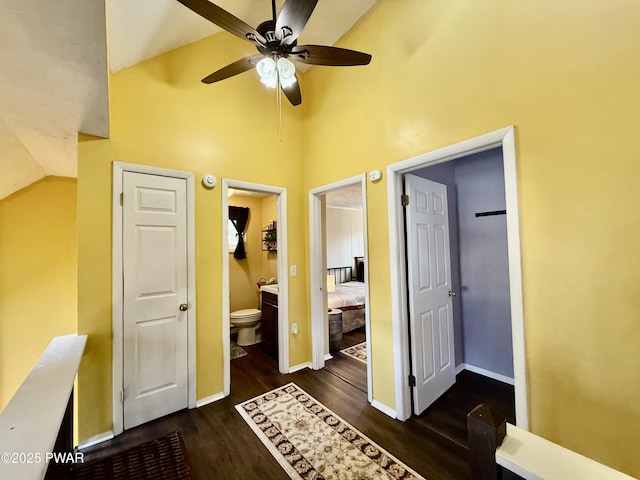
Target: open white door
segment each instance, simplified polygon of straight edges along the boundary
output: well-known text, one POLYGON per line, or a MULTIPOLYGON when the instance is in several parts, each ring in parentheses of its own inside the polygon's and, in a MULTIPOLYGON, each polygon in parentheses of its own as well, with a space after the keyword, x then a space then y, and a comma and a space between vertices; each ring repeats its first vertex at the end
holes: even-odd
POLYGON ((189 311, 187 285, 187 230, 186 179, 129 172, 123 172, 123 393, 124 429, 130 428, 181 409, 188 407, 188 319, 189 311))
POLYGON ((408 174, 405 178, 405 192, 408 197, 408 204, 406 208, 408 293, 409 301, 409 317, 412 371, 415 381, 413 392, 413 409, 415 414, 420 414, 455 383, 455 371, 452 302, 449 235, 447 193, 445 185, 408 174))

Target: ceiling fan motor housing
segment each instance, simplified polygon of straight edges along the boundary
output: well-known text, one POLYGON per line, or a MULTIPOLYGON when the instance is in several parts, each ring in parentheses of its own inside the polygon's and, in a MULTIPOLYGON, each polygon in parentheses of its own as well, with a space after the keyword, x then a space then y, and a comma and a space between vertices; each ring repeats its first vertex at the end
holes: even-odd
POLYGON ((261 23, 255 30, 266 39, 266 45, 256 42, 256 45, 258 49, 262 54, 270 56, 285 57, 289 55, 293 47, 297 45, 297 40, 295 40, 290 44, 283 43, 281 39, 291 34, 291 30, 287 27, 283 27, 283 37, 279 39, 276 30, 276 23, 272 20, 268 20, 261 23))

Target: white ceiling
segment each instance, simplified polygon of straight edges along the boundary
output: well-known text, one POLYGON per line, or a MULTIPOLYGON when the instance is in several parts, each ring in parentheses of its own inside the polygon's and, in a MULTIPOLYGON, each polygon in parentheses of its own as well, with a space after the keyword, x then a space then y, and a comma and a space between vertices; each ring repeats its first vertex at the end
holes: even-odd
MULTIPOLYGON (((222 30, 175 0, 109 0, 108 5, 110 64, 111 70, 115 72, 172 49, 220 31, 222 30)), ((355 23, 377 0, 320 0, 299 39, 298 44, 323 44, 332 45, 347 31, 352 27, 355 23)), ((272 17, 271 0, 214 0, 214 3, 253 27, 272 17)), ((280 9, 285 0, 276 0, 276 10, 280 9)), ((249 53, 254 53, 251 44, 247 43, 249 53)))
MULTIPOLYGON (((115 72, 167 51, 217 32, 218 28, 174 0, 56 0, 1 0, 0 5, 0 142, 0 199, 47 175, 77 177, 77 132, 105 137, 109 135, 108 112, 108 68, 115 72)), ((333 45, 377 0, 319 0, 317 6, 298 43, 333 45)), ((254 27, 271 16, 271 2, 267 0, 220 0, 213 2, 254 27)), ((283 0, 277 0, 278 11, 283 0)))
POLYGON ((360 183, 330 191, 326 193, 326 206, 333 208, 362 209, 363 205, 362 192, 362 187, 360 183))
POLYGON ((1 0, 0 8, 0 199, 47 175, 55 175, 73 177, 77 175, 77 131, 103 136, 108 136, 107 68, 104 7, 101 2, 80 0, 40 1, 34 0, 1 0))

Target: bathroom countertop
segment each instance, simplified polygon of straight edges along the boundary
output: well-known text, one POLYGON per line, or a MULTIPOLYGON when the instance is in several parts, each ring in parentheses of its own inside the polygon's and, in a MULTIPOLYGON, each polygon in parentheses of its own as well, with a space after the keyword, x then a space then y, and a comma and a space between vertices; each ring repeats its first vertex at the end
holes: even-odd
POLYGON ((275 294, 276 295, 278 295, 279 289, 278 284, 272 284, 270 285, 264 285, 260 287, 260 290, 275 294))

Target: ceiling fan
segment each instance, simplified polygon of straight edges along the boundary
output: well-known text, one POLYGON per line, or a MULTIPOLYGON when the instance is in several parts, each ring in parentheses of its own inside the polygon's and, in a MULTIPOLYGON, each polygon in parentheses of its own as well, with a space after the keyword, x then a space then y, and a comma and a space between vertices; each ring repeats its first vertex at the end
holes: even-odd
POLYGON ((260 75, 261 82, 273 88, 280 88, 293 106, 301 104, 301 94, 295 71, 295 66, 291 61, 312 65, 343 66, 368 65, 372 55, 352 50, 322 45, 297 45, 297 39, 307 22, 319 0, 286 0, 278 16, 276 16, 275 0, 272 0, 273 18, 262 23, 255 29, 222 8, 206 0, 177 0, 182 4, 223 29, 254 44, 259 53, 243 58, 216 71, 202 79, 203 83, 210 84, 242 73, 255 67, 260 75))

